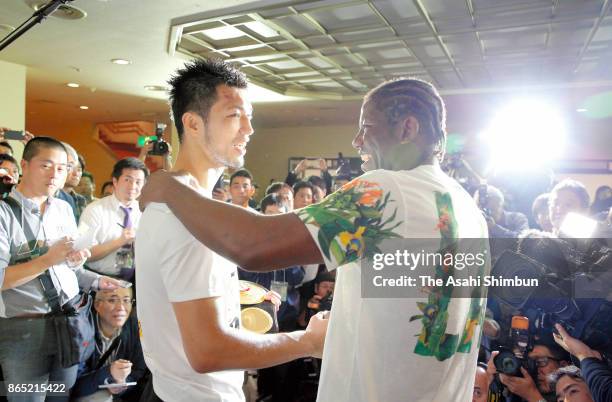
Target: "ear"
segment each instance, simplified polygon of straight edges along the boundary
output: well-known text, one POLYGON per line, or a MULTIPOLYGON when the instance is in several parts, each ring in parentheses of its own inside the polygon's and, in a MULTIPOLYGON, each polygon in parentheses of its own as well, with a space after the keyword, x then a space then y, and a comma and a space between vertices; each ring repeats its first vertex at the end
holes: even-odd
POLYGON ((182 115, 181 119, 183 124, 184 130, 184 136, 190 136, 199 132, 202 127, 204 126, 204 122, 202 118, 197 113, 191 112, 186 112, 182 115))
POLYGON ((403 143, 414 142, 417 137, 419 133, 420 125, 418 120, 413 116, 410 115, 405 118, 401 124, 400 139, 400 143, 405 144, 403 143))
POLYGON ((28 162, 29 161, 27 161, 23 159, 22 159, 20 163, 21 170, 22 174, 24 172, 24 168, 27 166, 28 162))
POLYGON ((115 177, 112 177, 112 183, 114 188, 116 188, 118 181, 115 177))

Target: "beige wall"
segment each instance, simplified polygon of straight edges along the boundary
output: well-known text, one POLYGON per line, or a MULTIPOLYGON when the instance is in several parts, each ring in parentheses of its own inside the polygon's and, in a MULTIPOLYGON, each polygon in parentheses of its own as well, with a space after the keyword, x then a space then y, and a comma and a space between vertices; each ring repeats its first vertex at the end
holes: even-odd
POLYGON ((283 181, 287 174, 289 157, 319 157, 336 158, 338 152, 342 152, 346 157, 357 156, 356 151, 351 147, 351 142, 355 134, 355 126, 323 126, 321 127, 305 127, 257 128, 248 145, 245 165, 253 174, 260 188, 257 198, 261 198, 271 179, 283 181))
MULTIPOLYGON (((0 126, 10 128, 16 130, 22 130, 25 126, 26 83, 26 66, 0 61, 0 88, 2 88, 2 95, 0 98, 0 126)), ((22 153, 23 145, 20 141, 10 141, 15 151, 15 155, 19 160, 22 153)))
POLYGON ((95 179, 96 185, 96 196, 98 196, 101 185, 106 181, 110 180, 113 165, 116 161, 115 157, 102 145, 93 137, 96 131, 95 124, 82 120, 58 120, 47 116, 35 115, 28 118, 27 129, 35 135, 42 135, 51 136, 68 143, 74 147, 78 153, 82 154, 86 160, 86 170, 92 173, 95 179))

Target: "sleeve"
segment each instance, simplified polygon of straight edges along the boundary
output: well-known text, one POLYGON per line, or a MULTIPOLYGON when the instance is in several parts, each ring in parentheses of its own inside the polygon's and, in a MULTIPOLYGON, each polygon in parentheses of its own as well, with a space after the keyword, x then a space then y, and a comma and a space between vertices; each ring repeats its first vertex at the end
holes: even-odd
POLYGON ((612 402, 612 371, 605 362, 595 358, 586 358, 581 361, 581 369, 586 382, 595 402, 612 402))
POLYGON ((330 174, 328 170, 326 170, 322 172, 322 177, 325 182, 326 186, 326 190, 327 194, 330 194, 332 192, 333 182, 332 176, 330 174))
POLYGON ((302 283, 303 278, 304 280, 305 273, 304 269, 300 266, 295 266, 297 267, 292 267, 285 269, 286 276, 286 280, 289 286, 294 287, 302 283))
POLYGON ((189 235, 189 239, 181 245, 172 249, 162 263, 160 273, 170 302, 180 302, 198 299, 222 296, 225 292, 226 270, 222 268, 227 262, 189 235))
POLYGON ((297 176, 294 172, 290 171, 289 171, 285 179, 285 183, 291 186, 292 186, 298 181, 298 177, 297 176))
MULTIPOLYGON (((101 220, 102 218, 97 207, 98 203, 97 202, 87 206, 80 217, 78 228, 79 233, 85 233, 91 231, 96 231, 101 225, 101 220)), ((95 246, 99 244, 99 240, 94 236, 91 246, 95 246)))
MULTIPOLYGON (((3 215, 0 219, 0 286, 2 286, 5 274, 5 270, 9 265, 11 257, 10 248, 10 243, 11 235, 9 237, 8 222, 3 215)), ((0 214, 4 215, 3 212, 5 211, 0 211, 0 214)))
MULTIPOLYGON (((93 370, 86 366, 81 368, 79 375, 75 384, 71 391, 71 397, 81 397, 93 394, 98 391, 98 386, 104 384, 106 379, 111 377, 110 370, 110 366, 106 365, 97 370, 93 370)), ((93 360, 91 358, 88 363, 93 360)))
POLYGON ((401 195, 397 186, 387 172, 378 170, 369 172, 350 182, 317 204, 311 205, 295 212, 299 218, 303 221, 321 252, 328 270, 333 270, 339 266, 365 258, 371 258, 378 250, 379 245, 386 239, 401 237, 397 229, 401 222, 399 210, 402 206, 401 195))

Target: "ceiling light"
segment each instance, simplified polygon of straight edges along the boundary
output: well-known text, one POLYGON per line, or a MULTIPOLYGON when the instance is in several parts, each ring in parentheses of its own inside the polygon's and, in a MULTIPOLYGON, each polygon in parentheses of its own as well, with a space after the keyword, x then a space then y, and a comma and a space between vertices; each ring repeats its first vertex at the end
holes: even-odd
POLYGON ((79 106, 80 109, 84 110, 88 110, 90 108, 87 106, 81 105, 83 106, 79 106))
POLYGON ((241 37, 245 35, 242 31, 232 26, 223 26, 221 27, 215 28, 202 31, 204 35, 214 40, 222 40, 234 38, 241 37))
POLYGON ((111 62, 115 64, 122 65, 128 65, 132 63, 131 61, 125 59, 121 59, 117 58, 116 59, 112 59, 111 62))
POLYGON ((77 83, 71 82, 67 83, 66 86, 73 88, 77 88, 81 86, 77 83))
POLYGON ((144 86, 145 89, 151 91, 167 91, 168 89, 167 87, 158 85, 148 85, 144 86))
MULTIPOLYGON (((68 20, 77 20, 85 18, 88 15, 85 11, 72 5, 68 4, 62 4, 50 15, 53 17, 68 20)), ((35 1, 29 5, 34 9, 38 11, 50 2, 46 0, 41 1, 35 1)))
POLYGON ((582 113, 586 112, 589 110, 585 108, 579 108, 575 110, 577 111, 575 112, 582 113))

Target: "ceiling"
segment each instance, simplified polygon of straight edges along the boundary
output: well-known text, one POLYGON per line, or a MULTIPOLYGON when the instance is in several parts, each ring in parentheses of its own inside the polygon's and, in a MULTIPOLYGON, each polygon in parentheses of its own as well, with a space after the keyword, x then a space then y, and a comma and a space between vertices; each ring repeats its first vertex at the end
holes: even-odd
MULTIPOLYGON (((241 64, 253 82, 278 93, 321 100, 303 100, 283 97, 267 90, 264 97, 269 102, 256 106, 255 126, 355 124, 360 98, 365 91, 385 79, 400 75, 413 75, 432 81, 447 95, 498 92, 509 88, 588 87, 610 85, 612 18, 608 16, 611 2, 606 0, 371 0, 272 1, 218 0, 75 0, 71 4, 85 11, 87 18, 70 21, 51 17, 28 32, 0 53, 0 60, 28 66, 27 95, 27 117, 85 119, 95 122, 135 120, 168 120, 165 93, 145 90, 148 85, 163 86, 172 72, 191 56, 218 56, 241 64), (109 61, 116 58, 130 59, 130 65, 115 65, 109 61), (68 82, 79 82, 80 88, 66 88, 68 82), (79 110, 80 104, 89 106, 89 110, 79 110)), ((0 37, 2 25, 18 26, 32 14, 32 0, 3 0, 0 15, 0 37)))
POLYGON ((601 0, 463 0, 320 0, 314 1, 270 2, 173 19, 169 50, 200 57, 219 57, 239 64, 254 82, 284 94, 337 99, 358 99, 369 89, 390 78, 409 75, 430 81, 443 91, 460 91, 472 88, 498 87, 504 85, 534 85, 602 81, 609 79, 612 36, 612 18, 609 13, 612 2, 601 0))

